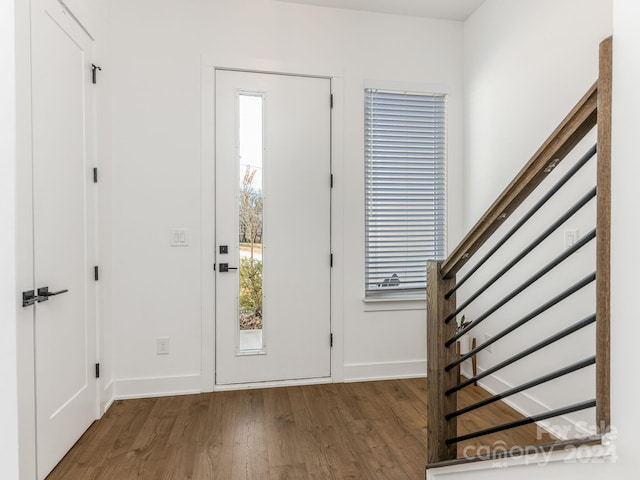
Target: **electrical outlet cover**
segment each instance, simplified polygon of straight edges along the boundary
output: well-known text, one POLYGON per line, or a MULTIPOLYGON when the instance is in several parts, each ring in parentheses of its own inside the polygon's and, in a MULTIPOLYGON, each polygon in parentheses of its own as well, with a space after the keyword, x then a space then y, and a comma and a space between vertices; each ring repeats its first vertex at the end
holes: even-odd
POLYGON ((157 355, 168 355, 169 353, 169 338, 167 337, 158 337, 157 340, 157 355))

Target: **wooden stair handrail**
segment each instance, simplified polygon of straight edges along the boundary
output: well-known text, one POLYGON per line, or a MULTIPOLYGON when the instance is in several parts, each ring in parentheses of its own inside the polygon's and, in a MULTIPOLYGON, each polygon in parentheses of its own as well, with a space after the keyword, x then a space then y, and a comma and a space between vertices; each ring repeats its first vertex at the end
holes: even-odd
POLYGON ((452 278, 493 234, 507 217, 515 210, 596 124, 597 120, 597 81, 576 105, 533 156, 448 257, 441 265, 441 275, 445 278, 452 278))

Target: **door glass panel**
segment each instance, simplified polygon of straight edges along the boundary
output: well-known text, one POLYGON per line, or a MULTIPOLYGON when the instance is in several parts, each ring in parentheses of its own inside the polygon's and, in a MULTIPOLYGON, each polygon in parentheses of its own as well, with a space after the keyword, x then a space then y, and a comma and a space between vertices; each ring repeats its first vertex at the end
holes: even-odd
POLYGON ((239 181, 239 255, 240 259, 239 278, 239 353, 264 353, 263 330, 263 259, 262 250, 263 216, 263 96, 258 93, 239 93, 238 98, 238 126, 239 166, 240 170, 239 181))

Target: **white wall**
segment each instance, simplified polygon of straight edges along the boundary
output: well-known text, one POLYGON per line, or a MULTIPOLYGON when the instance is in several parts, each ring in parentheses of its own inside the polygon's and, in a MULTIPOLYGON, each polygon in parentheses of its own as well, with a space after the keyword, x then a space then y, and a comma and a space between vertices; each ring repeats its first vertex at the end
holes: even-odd
POLYGON ((611 334, 612 356, 611 366, 612 378, 611 398, 612 402, 612 423, 617 433, 613 444, 617 458, 601 463, 587 462, 567 462, 560 460, 541 469, 537 466, 487 470, 482 472, 475 471, 479 466, 457 469, 443 469, 429 473, 432 478, 445 478, 449 480, 511 479, 515 476, 522 480, 537 479, 542 475, 548 478, 561 478, 586 480, 607 479, 627 479, 636 478, 640 462, 637 452, 636 434, 640 429, 640 417, 637 413, 638 384, 629 381, 629 366, 637 363, 637 339, 640 334, 640 328, 635 320, 637 289, 637 284, 634 280, 640 264, 640 256, 636 244, 636 235, 640 234, 638 224, 634 221, 638 203, 637 179, 640 174, 640 166, 636 160, 637 138, 637 112, 640 108, 640 95, 637 86, 640 82, 640 68, 636 60, 640 51, 640 32, 637 27, 640 16, 640 4, 634 0, 614 0, 613 19, 614 53, 613 92, 612 224, 612 275, 611 308, 612 321, 611 334), (456 474, 451 470, 466 470, 456 474))
MULTIPOLYGON (((465 227, 470 228, 489 206, 598 77, 598 45, 612 30, 612 5, 610 0, 521 1, 487 0, 464 24, 465 45, 465 227)), ((486 334, 493 335, 520 319, 548 300, 595 271, 595 245, 594 241, 493 314, 472 332, 483 343, 486 334)), ((460 290, 459 304, 497 272, 595 185, 595 161, 591 161, 514 237, 460 290)), ((483 350, 478 356, 479 370, 488 368, 595 312, 595 287, 593 283, 561 304, 549 310, 494 345, 492 354, 483 350)), ((565 229, 577 229, 582 237, 595 227, 595 204, 593 200, 538 246, 534 251, 465 309, 466 318, 474 320, 563 251, 565 229)), ((595 330, 593 325, 486 378, 482 383, 490 391, 500 392, 594 355, 595 330)), ((512 405, 528 416, 594 398, 594 366, 510 398, 512 405)), ((540 189, 506 220, 495 236, 477 255, 476 260, 494 244, 573 163, 595 143, 595 131, 591 133, 543 183, 540 189)), ((574 422, 595 423, 592 409, 569 417, 574 422)), ((567 419, 555 419, 547 423, 563 425, 567 419)))
POLYGON ((18 477, 19 462, 18 453, 18 429, 16 319, 16 303, 17 294, 15 278, 15 197, 16 193, 15 174, 16 150, 16 103, 15 80, 16 76, 15 55, 15 10, 13 2, 1 2, 0 10, 0 103, 3 107, 0 111, 0 223, 3 233, 0 239, 0 377, 2 384, 2 393, 0 400, 0 460, 3 478, 13 479, 18 477))
POLYGON ((117 387, 121 380, 134 379, 133 392, 146 389, 144 379, 178 377, 161 385, 150 379, 148 388, 170 389, 180 379, 193 387, 201 370, 201 269, 211 267, 203 262, 201 239, 200 79, 201 55, 214 59, 232 59, 234 64, 261 62, 265 65, 301 65, 343 76, 344 98, 337 98, 344 110, 344 163, 335 166, 337 196, 345 201, 336 207, 344 216, 344 236, 336 244, 338 271, 343 271, 344 297, 344 332, 334 331, 339 343, 343 339, 346 378, 425 374, 425 314, 420 303, 415 311, 365 312, 363 301, 363 220, 363 81, 367 79, 445 84, 450 90, 449 115, 450 237, 453 244, 460 238, 462 211, 460 200, 462 104, 462 28, 460 23, 314 7, 261 0, 180 1, 111 1, 111 61, 108 66, 112 82, 112 213, 103 232, 111 232, 112 258, 105 280, 110 283, 113 333, 113 377, 117 387), (190 248, 168 248, 168 231, 174 226, 189 229, 190 248), (171 337, 171 355, 155 356, 155 337, 171 337))
POLYGON ((488 0, 464 23, 465 115, 465 229, 471 227, 597 78, 598 47, 599 41, 611 34, 611 0, 528 0, 515 2, 508 0, 488 0))
POLYGON ((620 458, 619 475, 615 478, 622 478, 625 471, 631 479, 631 471, 637 473, 640 461, 637 451, 637 433, 640 429, 640 416, 637 412, 637 397, 640 393, 640 386, 635 382, 628 382, 629 365, 637 363, 637 340, 640 335, 640 325, 635 319, 637 308, 637 284, 635 280, 640 264, 640 254, 636 240, 640 234, 640 224, 635 220, 638 207, 638 193, 637 180, 640 176, 640 165, 637 159, 637 113, 640 109, 640 66, 637 61, 640 50, 640 32, 637 27, 640 20, 640 4, 634 0, 614 0, 613 86, 612 155, 612 228, 611 257, 612 267, 611 303, 612 327, 611 331, 612 357, 612 423, 619 429, 618 454, 620 458))

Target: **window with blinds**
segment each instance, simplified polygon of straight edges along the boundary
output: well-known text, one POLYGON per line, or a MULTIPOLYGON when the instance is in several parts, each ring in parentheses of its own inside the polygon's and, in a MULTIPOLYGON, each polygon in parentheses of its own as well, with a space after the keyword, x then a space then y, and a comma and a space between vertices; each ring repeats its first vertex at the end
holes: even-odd
POLYGON ((426 288, 426 261, 430 259, 443 259, 446 254, 446 163, 446 95, 399 92, 365 88, 365 279, 367 296, 397 292, 403 293, 426 288))

